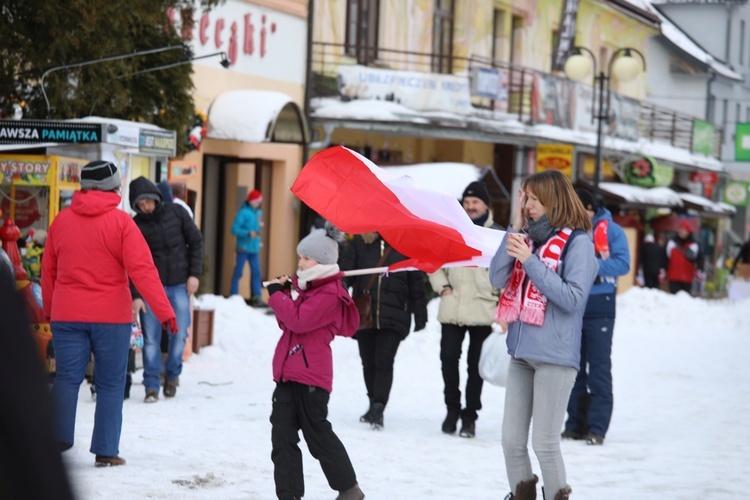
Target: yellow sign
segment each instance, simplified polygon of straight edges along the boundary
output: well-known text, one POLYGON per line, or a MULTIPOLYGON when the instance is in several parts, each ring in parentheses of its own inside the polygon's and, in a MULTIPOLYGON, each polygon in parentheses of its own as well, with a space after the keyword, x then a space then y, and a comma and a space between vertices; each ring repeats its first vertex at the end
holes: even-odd
POLYGON ((573 146, 568 144, 538 144, 536 148, 536 168, 537 172, 549 170, 558 170, 572 180, 573 146))
MULTIPOLYGON (((584 176, 589 179, 593 179, 595 168, 595 157, 592 155, 587 155, 583 157, 583 166, 584 176)), ((610 162, 603 158, 602 157, 601 173, 600 180, 611 181, 617 178, 610 162)))

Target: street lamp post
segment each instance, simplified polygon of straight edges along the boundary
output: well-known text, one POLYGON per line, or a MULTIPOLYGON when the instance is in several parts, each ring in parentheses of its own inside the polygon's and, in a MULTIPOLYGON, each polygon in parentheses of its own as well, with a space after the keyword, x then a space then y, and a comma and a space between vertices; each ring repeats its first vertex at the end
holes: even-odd
POLYGON ((50 104, 46 92, 44 80, 47 75, 55 71, 65 69, 82 67, 103 62, 119 60, 136 56, 158 53, 173 50, 180 50, 185 51, 186 59, 190 59, 188 47, 182 44, 170 46, 109 56, 83 62, 57 66, 48 69, 43 72, 40 82, 43 96, 46 104, 47 112, 47 119, 51 118, 50 104))
POLYGON ((565 75, 572 80, 581 81, 586 79, 591 72, 593 62, 594 85, 598 92, 598 105, 594 107, 597 99, 596 93, 592 98, 592 108, 597 112, 591 118, 597 120, 597 138, 595 154, 595 165, 592 194, 597 204, 600 198, 599 187, 602 163, 602 138, 604 121, 609 119, 610 110, 611 80, 613 75, 618 81, 625 82, 632 81, 641 71, 646 69, 646 63, 643 54, 636 49, 630 47, 617 49, 611 56, 608 62, 606 75, 601 69, 597 74, 597 63, 596 58, 590 50, 584 47, 576 46, 570 52, 564 66, 565 75), (640 61, 633 56, 633 52, 639 55, 640 61), (589 57, 585 56, 583 52, 587 53, 589 57))

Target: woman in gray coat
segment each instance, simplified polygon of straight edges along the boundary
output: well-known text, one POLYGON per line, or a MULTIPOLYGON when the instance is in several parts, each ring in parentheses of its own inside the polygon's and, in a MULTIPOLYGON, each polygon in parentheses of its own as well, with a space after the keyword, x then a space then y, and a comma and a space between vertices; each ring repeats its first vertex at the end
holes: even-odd
POLYGON ((497 319, 508 322, 507 347, 512 357, 507 376, 502 442, 509 483, 514 490, 508 497, 520 500, 536 499, 537 476, 533 474, 528 449, 529 430, 532 419, 534 423, 532 445, 540 465, 547 500, 567 500, 571 493, 560 448, 559 434, 564 420, 568 399, 579 367, 582 319, 588 296, 598 269, 593 244, 589 235, 591 223, 569 180, 558 171, 545 171, 531 176, 524 181, 519 197, 519 205, 510 227, 490 266, 490 280, 493 286, 504 289, 498 308, 497 319))

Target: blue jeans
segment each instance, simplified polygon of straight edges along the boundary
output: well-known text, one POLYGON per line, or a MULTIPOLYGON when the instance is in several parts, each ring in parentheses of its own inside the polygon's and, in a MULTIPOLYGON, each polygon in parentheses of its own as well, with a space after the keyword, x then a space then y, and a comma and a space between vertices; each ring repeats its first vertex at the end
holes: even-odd
POLYGON ((90 451, 96 455, 109 456, 119 455, 119 443, 122 425, 122 412, 124 397, 131 329, 131 324, 118 324, 67 322, 51 322, 56 361, 56 374, 52 391, 56 414, 55 420, 57 439, 64 446, 72 446, 74 441, 76 414, 79 391, 92 351, 95 358, 94 375, 97 393, 94 427, 90 451))
POLYGON ((251 279, 251 297, 260 297, 261 291, 260 259, 258 253, 236 252, 236 262, 233 273, 230 290, 230 295, 234 295, 238 294, 239 282, 243 274, 246 261, 250 265, 251 279))
MULTIPOLYGON (((187 328, 191 325, 190 308, 190 303, 185 284, 164 286, 164 290, 174 310, 179 331, 173 335, 169 335, 169 343, 165 369, 165 380, 176 380, 182 372, 182 359, 187 337, 187 328)), ((141 323, 144 340, 143 354, 144 376, 144 383, 146 390, 159 390, 161 381, 162 365, 161 346, 162 324, 155 316, 150 307, 146 303, 146 312, 141 314, 141 323)))
POLYGON ((566 470, 561 451, 560 432, 565 415, 566 406, 576 374, 575 368, 530 360, 511 358, 507 377, 502 428, 502 445, 510 488, 514 492, 519 482, 532 479, 533 473, 528 449, 529 431, 533 420, 532 447, 540 465, 544 489, 550 496, 566 486, 567 482, 566 470))

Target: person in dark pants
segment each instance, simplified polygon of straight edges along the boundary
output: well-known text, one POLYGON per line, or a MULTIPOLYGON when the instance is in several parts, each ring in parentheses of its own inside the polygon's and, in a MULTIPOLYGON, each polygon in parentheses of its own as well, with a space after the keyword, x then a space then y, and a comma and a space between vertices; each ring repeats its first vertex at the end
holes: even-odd
MULTIPOLYGON (((442 324, 441 347, 441 360, 444 385, 444 397, 447 413, 442 425, 442 433, 455 434, 458 418, 462 419, 461 437, 473 438, 475 434, 475 425, 481 405, 481 396, 483 380, 479 374, 478 365, 483 342, 491 333, 500 291, 489 283, 489 269, 477 267, 453 267, 439 270, 429 276, 431 286, 441 297, 437 319, 442 324), (468 330, 470 339, 467 361, 466 406, 461 409, 461 392, 459 388, 459 363, 464 337, 468 330)), ((464 191, 461 202, 466 213, 476 225, 497 229, 502 228, 493 222, 488 191, 483 182, 471 182, 464 191)))
POLYGON ((645 288, 650 288, 659 289, 659 275, 661 270, 665 268, 664 257, 664 250, 655 240, 653 235, 647 234, 644 238, 640 251, 640 262, 642 269, 644 284, 645 288))
MULTIPOLYGON (((356 337, 362 362, 364 379, 369 400, 369 409, 359 420, 370 424, 375 429, 381 429, 384 424, 383 412, 387 404, 393 381, 394 361, 400 343, 410 332, 412 314, 415 319, 415 332, 424 329, 427 321, 427 314, 424 276, 421 271, 405 271, 391 274, 387 276, 365 275, 347 278, 344 282, 346 288, 352 286, 354 295, 370 294, 372 301, 372 327, 358 330, 356 337)), ((390 247, 375 231, 355 236, 345 247, 339 262, 342 271, 392 265, 407 258, 390 247)))
POLYGON ((628 273, 630 269, 630 253, 627 238, 622 227, 613 221, 611 214, 605 207, 597 206, 591 191, 578 188, 577 193, 592 222, 594 246, 599 267, 598 272, 590 292, 583 318, 580 367, 568 403, 568 417, 562 437, 566 439, 586 440, 587 444, 602 445, 608 429, 613 411, 613 397, 611 363, 612 341, 616 310, 617 278, 628 273))
POLYGON ((329 399, 333 383, 333 362, 330 344, 336 336, 353 337, 359 323, 359 314, 351 297, 341 284, 343 276, 337 263, 339 231, 329 224, 326 229, 314 230, 297 245, 299 260, 297 275, 291 279, 287 276, 277 277, 268 285, 269 307, 273 310, 282 333, 273 358, 273 378, 277 385, 274 391, 271 418, 272 457, 277 498, 285 500, 302 498, 304 494, 304 482, 302 456, 299 447, 299 429, 303 434, 311 455, 319 461, 330 487, 339 492, 336 500, 362 500, 364 495, 358 484, 354 469, 345 448, 327 419, 329 399), (297 292, 296 300, 292 298, 292 286, 297 292))

